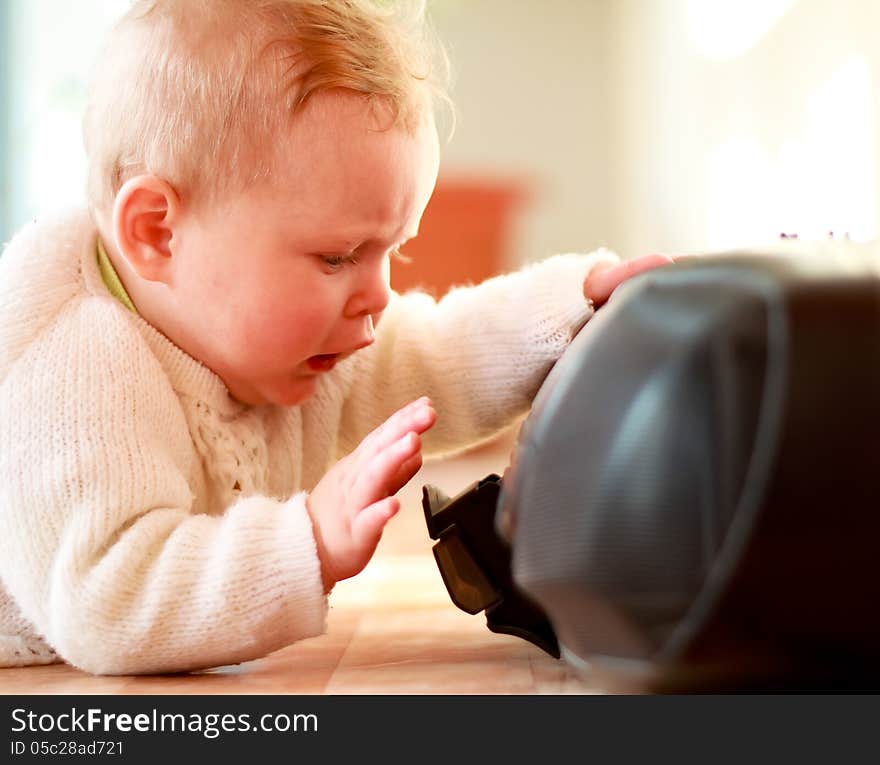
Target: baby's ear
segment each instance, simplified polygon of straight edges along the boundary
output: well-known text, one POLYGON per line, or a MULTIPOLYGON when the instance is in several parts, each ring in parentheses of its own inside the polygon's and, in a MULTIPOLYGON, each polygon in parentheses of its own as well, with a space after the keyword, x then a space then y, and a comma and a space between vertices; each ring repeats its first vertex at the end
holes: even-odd
POLYGON ((171 185, 159 177, 152 175, 141 175, 128 180, 117 194, 114 204, 112 226, 117 250, 139 276, 150 281, 168 282, 170 278, 172 227, 175 223, 180 209, 179 197, 171 185))

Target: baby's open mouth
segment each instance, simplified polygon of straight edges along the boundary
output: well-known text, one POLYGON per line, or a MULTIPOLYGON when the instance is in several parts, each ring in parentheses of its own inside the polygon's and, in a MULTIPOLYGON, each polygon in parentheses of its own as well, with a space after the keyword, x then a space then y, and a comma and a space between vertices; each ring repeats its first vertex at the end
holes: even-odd
POLYGON ((339 354, 323 354, 310 357, 307 361, 307 365, 314 371, 324 372, 325 371, 330 371, 335 365, 339 354))

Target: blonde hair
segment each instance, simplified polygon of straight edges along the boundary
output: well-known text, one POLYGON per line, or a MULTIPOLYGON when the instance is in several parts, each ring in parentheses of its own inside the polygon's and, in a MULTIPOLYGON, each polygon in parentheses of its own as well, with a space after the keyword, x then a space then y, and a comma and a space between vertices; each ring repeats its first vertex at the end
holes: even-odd
POLYGON ((381 2, 377 0, 136 0, 110 36, 94 75, 83 127, 89 166, 88 199, 93 209, 108 210, 124 181, 143 172, 158 175, 192 198, 214 198, 220 191, 241 189, 270 175, 274 147, 285 125, 315 93, 340 88, 362 94, 388 114, 387 126, 415 130, 427 110, 448 103, 448 62, 425 17, 424 2, 381 2))

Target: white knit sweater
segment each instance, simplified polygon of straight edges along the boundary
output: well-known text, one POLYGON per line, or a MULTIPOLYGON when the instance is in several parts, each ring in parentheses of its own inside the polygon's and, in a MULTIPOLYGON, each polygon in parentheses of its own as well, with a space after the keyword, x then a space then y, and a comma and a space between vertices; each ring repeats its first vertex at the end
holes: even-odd
POLYGON ((96 263, 96 230, 83 210, 28 225, 0 257, 0 666, 66 661, 89 672, 115 674, 179 671, 251 660, 325 629, 326 604, 304 492, 334 463, 398 407, 423 394, 431 395, 438 412, 438 423, 424 438, 425 455, 452 452, 486 438, 526 411, 540 383, 587 314, 581 286, 590 264, 613 254, 562 255, 472 288, 456 289, 438 303, 423 294, 394 295, 377 330, 376 342, 323 376, 313 398, 298 408, 246 407, 231 399, 219 378, 114 299, 103 284, 96 263))

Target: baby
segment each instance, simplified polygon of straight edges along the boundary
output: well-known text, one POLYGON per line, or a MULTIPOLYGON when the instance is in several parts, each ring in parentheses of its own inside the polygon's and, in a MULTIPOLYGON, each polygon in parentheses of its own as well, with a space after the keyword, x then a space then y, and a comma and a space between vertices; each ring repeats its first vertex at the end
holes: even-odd
POLYGON ((115 674, 182 671, 251 660, 324 630, 328 595, 335 583, 362 570, 399 505, 394 495, 420 468, 423 454, 448 454, 487 438, 526 411, 537 388, 578 327, 624 278, 667 261, 654 256, 620 264, 609 253, 559 255, 483 284, 454 290, 439 302, 420 292, 399 296, 389 289, 390 260, 417 231, 437 178, 439 145, 433 112, 441 89, 432 79, 431 50, 420 13, 406 19, 366 0, 143 0, 135 3, 111 34, 92 87, 84 128, 90 171, 88 207, 31 223, 8 244, 0 266, 0 666, 66 661, 89 672, 115 674))

